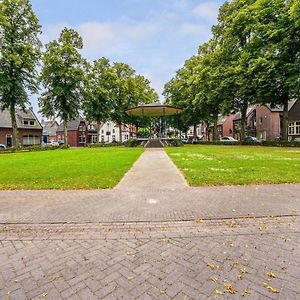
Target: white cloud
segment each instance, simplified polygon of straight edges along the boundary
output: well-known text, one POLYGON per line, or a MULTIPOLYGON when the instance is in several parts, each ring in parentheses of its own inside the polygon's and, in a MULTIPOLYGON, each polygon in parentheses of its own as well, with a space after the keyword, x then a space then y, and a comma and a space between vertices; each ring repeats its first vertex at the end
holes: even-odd
POLYGON ((194 15, 195 15, 204 19, 212 22, 216 21, 219 9, 219 5, 215 3, 208 2, 204 2, 195 7, 193 11, 194 15))
POLYGON ((179 30, 179 32, 181 35, 188 36, 200 36, 205 39, 210 36, 210 32, 211 32, 210 26, 208 26, 192 23, 184 23, 179 30))

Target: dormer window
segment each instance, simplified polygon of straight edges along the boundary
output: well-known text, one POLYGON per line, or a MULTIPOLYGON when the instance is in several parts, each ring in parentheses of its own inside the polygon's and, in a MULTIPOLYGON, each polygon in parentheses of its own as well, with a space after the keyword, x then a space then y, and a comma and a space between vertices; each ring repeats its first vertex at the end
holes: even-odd
POLYGON ((24 119, 23 124, 26 126, 35 126, 35 120, 27 120, 29 119, 25 120, 24 119))

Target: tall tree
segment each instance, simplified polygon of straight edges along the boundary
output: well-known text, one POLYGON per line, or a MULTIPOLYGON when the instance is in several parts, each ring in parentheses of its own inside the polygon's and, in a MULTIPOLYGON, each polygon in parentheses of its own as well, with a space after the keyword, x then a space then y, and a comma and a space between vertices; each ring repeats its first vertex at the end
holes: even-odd
POLYGON ((58 117, 63 121, 64 129, 64 141, 67 146, 68 144, 68 134, 67 129, 69 121, 77 117, 79 114, 80 105, 82 100, 82 93, 84 77, 82 56, 80 55, 79 50, 83 48, 83 43, 82 39, 78 33, 72 29, 65 28, 62 32, 58 40, 52 41, 46 45, 46 51, 43 56, 43 68, 41 74, 40 79, 45 89, 45 91, 39 99, 39 102, 42 114, 47 117, 58 117))
POLYGON ((41 50, 42 45, 38 37, 40 33, 40 27, 39 22, 33 10, 29 0, 4 0, 0 2, 0 110, 8 109, 10 113, 13 132, 13 145, 19 148, 19 141, 16 114, 16 108, 25 109, 28 99, 27 91, 34 93, 38 92, 37 76, 36 67, 40 58, 41 50))
POLYGON ((122 124, 133 120, 125 113, 126 109, 142 104, 154 102, 158 102, 158 96, 154 89, 150 85, 150 81, 140 75, 137 75, 135 71, 130 67, 126 64, 120 63, 113 64, 114 80, 114 84, 112 89, 113 99, 113 110, 111 116, 112 120, 119 126, 119 139, 122 143, 122 124))
POLYGON ((112 90, 113 85, 114 75, 112 68, 108 59, 102 57, 100 60, 94 61, 92 65, 88 64, 86 69, 84 89, 83 98, 83 105, 82 107, 86 118, 90 121, 97 122, 97 142, 100 142, 100 131, 101 123, 107 121, 110 117, 111 112, 113 107, 112 90))
POLYGON ((284 140, 288 140, 289 113, 288 115, 289 105, 289 101, 298 96, 300 75, 299 60, 300 39, 299 20, 299 5, 299 1, 287 0, 289 1, 276 0, 272 1, 262 0, 257 0, 255 15, 256 23, 255 30, 256 42, 260 50, 260 56, 253 64, 253 69, 256 76, 257 89, 260 98, 270 102, 272 106, 279 105, 283 106, 282 134, 284 140))

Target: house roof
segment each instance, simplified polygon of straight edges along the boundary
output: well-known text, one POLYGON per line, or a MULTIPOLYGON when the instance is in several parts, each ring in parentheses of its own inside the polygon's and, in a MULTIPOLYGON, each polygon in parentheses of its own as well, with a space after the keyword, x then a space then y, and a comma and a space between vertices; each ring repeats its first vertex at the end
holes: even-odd
MULTIPOLYGON (((80 116, 78 117, 77 118, 73 120, 68 122, 68 126, 67 126, 68 131, 74 131, 78 130, 78 129, 80 122, 84 121, 85 123, 85 120, 81 117, 80 116)), ((58 127, 57 132, 63 132, 64 130, 64 126, 62 122, 58 127)))
POLYGON ((43 131, 43 135, 51 136, 55 136, 56 134, 56 132, 58 128, 58 124, 56 120, 51 120, 53 121, 42 121, 43 131))
MULTIPOLYGON (((42 129, 42 127, 39 121, 31 108, 29 109, 22 110, 17 108, 16 111, 16 119, 18 128, 23 129, 42 129), (26 125, 24 124, 24 120, 34 120, 36 121, 34 126, 26 125)), ((9 110, 3 110, 5 111, 0 111, 0 128, 12 128, 12 126, 10 114, 9 110)))
MULTIPOLYGON (((255 110, 256 106, 250 106, 249 108, 248 106, 246 117, 247 117, 255 110)), ((239 120, 242 118, 241 112, 238 112, 235 117, 234 120, 234 121, 239 120)))
MULTIPOLYGON (((275 112, 283 112, 283 105, 272 106, 270 105, 265 105, 270 111, 275 112)), ((294 100, 289 101, 288 110, 289 112, 290 110, 298 100, 294 99, 294 100)))

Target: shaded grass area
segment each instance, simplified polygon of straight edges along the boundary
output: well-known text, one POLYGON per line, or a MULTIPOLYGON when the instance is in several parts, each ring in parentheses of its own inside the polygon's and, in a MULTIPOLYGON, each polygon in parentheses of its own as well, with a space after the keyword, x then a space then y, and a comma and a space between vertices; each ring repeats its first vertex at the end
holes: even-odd
POLYGON ((141 154, 144 149, 136 148, 131 148, 116 147, 112 148, 78 149, 38 152, 7 154, 0 155, 0 190, 27 189, 32 189, 36 190, 47 189, 87 189, 110 188, 114 187, 122 178, 141 154))
POLYGON ((189 146, 178 148, 167 148, 166 150, 171 159, 184 174, 187 180, 191 186, 218 185, 236 185, 259 184, 300 183, 300 149, 296 148, 283 148, 250 146, 189 146))

